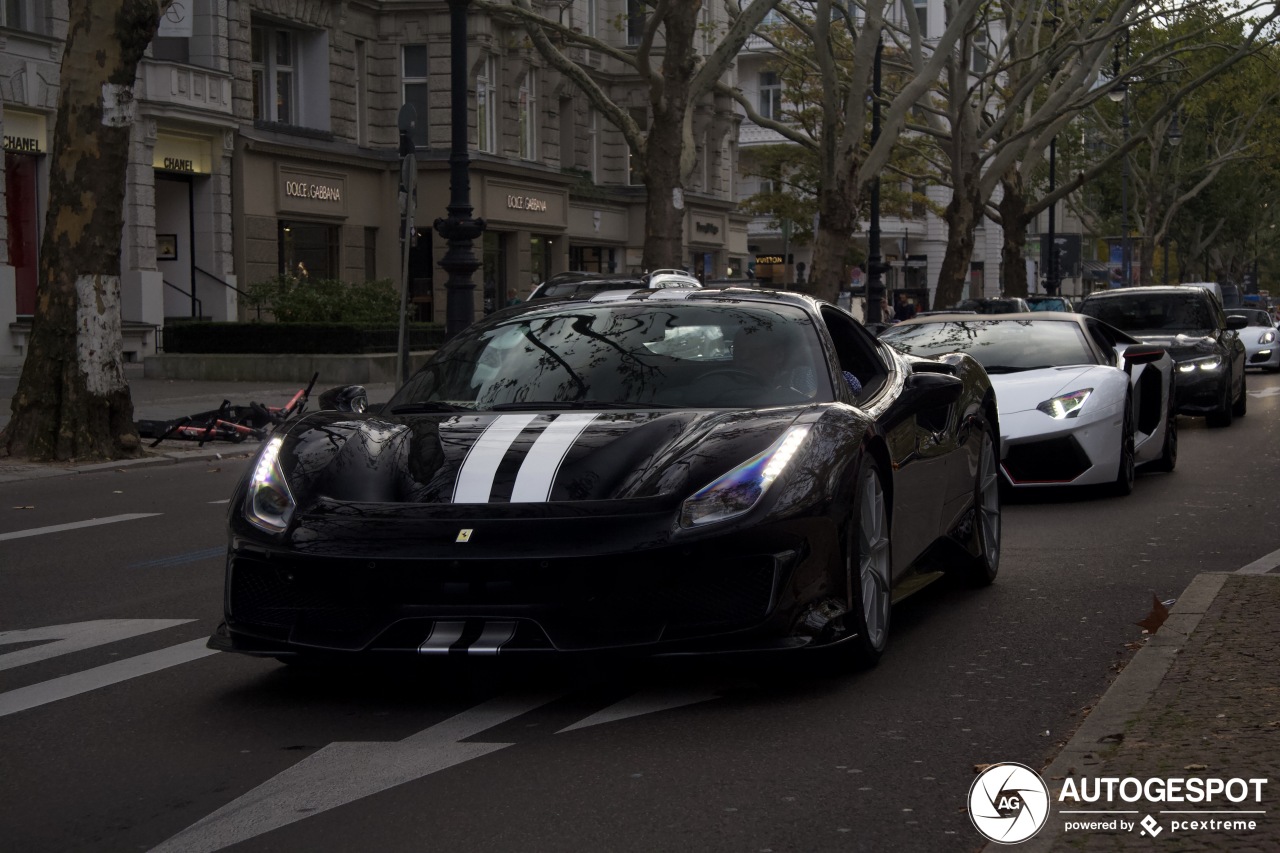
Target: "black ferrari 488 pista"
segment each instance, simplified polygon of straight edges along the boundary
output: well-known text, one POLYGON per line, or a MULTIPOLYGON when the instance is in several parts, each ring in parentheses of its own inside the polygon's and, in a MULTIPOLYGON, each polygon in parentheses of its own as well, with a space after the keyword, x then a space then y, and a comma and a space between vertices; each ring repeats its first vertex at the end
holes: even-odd
POLYGON ((321 410, 290 422, 265 443, 231 502, 224 622, 210 640, 211 648, 284 658, 400 652, 417 656, 598 652, 653 654, 838 647, 860 664, 874 664, 886 646, 892 602, 952 569, 981 585, 995 579, 1000 550, 997 407, 988 376, 968 355, 911 358, 876 340, 845 311, 799 294, 730 289, 606 292, 587 299, 541 300, 496 312, 450 340, 377 411, 367 411, 361 388, 334 389, 321 398, 321 410))

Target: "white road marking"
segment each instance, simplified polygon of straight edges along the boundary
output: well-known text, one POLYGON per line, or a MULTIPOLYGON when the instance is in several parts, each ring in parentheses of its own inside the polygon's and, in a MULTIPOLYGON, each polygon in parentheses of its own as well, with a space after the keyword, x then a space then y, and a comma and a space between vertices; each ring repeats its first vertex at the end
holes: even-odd
POLYGON ((249 839, 317 814, 505 748, 509 743, 460 743, 465 739, 558 699, 558 694, 538 694, 515 697, 497 697, 398 742, 338 742, 327 746, 157 846, 150 853, 206 853, 249 839))
POLYGON ((226 504, 230 502, 230 498, 219 500, 207 502, 212 505, 217 504, 226 504))
POLYGON ((0 694, 0 716, 5 716, 178 665, 217 653, 207 648, 205 638, 185 643, 148 653, 0 694))
POLYGON ((537 438, 523 461, 516 478, 511 499, 511 503, 530 502, 544 502, 548 500, 556 476, 564 459, 580 435, 599 415, 572 413, 558 416, 537 438))
POLYGON ((1246 393, 1256 398, 1264 398, 1277 395, 1280 395, 1280 387, 1276 386, 1272 386, 1264 389, 1249 391, 1246 393))
POLYGON ((452 503, 488 503, 498 469, 506 453, 522 431, 536 418, 536 414, 520 414, 516 415, 500 415, 493 420, 471 446, 459 470, 452 503))
POLYGON ((563 733, 593 726, 712 700, 720 695, 710 688, 697 689, 679 689, 646 691, 626 698, 559 731, 563 733))
POLYGON ((1280 566, 1280 550, 1276 550, 1257 560, 1238 569, 1235 573, 1242 574, 1265 574, 1280 566))
POLYGON ((40 645, 0 655, 0 671, 36 662, 195 621, 191 619, 119 619, 90 621, 30 629, 0 632, 0 646, 32 642, 51 641, 40 645))
POLYGON ((5 541, 52 533, 60 532, 162 515, 158 513, 130 513, 113 516, 23 530, 0 534, 0 541, 5 541))

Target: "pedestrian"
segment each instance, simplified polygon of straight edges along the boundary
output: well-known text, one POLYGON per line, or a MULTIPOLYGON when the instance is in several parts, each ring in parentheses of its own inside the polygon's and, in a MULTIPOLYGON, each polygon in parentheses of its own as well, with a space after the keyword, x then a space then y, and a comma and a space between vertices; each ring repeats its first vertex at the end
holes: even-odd
POLYGON ((911 319, 915 316, 916 312, 914 306, 908 302, 907 297, 905 293, 899 293, 897 297, 897 304, 894 310, 894 318, 899 322, 911 319))
POLYGON ((891 309, 887 298, 881 297, 879 301, 881 318, 881 322, 888 324, 894 324, 898 321, 894 313, 891 309))

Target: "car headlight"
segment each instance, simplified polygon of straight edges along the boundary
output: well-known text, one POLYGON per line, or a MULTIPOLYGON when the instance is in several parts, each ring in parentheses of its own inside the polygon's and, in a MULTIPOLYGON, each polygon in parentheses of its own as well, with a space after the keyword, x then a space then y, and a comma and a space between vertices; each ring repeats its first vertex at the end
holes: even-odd
POLYGON ((1258 341, 1259 344, 1269 344, 1275 342, 1277 336, 1275 330, 1268 330, 1261 335, 1258 341))
POLYGON ((745 513, 758 503, 800 448, 809 431, 809 425, 791 427, 766 450, 715 480, 687 499, 682 506, 680 524, 685 528, 724 520, 745 513))
POLYGON ((1086 388, 1055 397, 1040 403, 1036 408, 1056 419, 1075 418, 1094 389, 1086 388))
POLYGON ((270 439, 261 451, 254 469, 244 507, 245 516, 252 524, 269 533, 280 533, 287 529, 296 505, 278 462, 278 456, 284 440, 278 436, 270 439))
POLYGON ((1222 364, 1222 359, 1218 356, 1206 357, 1188 360, 1178 364, 1178 371, 1182 373, 1190 373, 1197 370, 1206 371, 1211 371, 1219 369, 1222 364))

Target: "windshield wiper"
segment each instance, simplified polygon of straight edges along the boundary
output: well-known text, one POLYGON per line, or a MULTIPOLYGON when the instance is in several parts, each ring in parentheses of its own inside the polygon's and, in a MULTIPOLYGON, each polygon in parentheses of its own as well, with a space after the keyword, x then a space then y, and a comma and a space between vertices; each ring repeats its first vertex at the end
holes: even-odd
POLYGON ((444 412, 473 411, 473 409, 439 401, 425 401, 398 405, 389 410, 391 414, 402 414, 444 412))
POLYGON ((494 404, 490 408, 494 411, 537 410, 589 409, 614 410, 618 409, 631 410, 660 409, 673 408, 669 405, 661 404, 630 402, 611 402, 592 400, 576 400, 572 401, 529 401, 511 402, 494 404))

